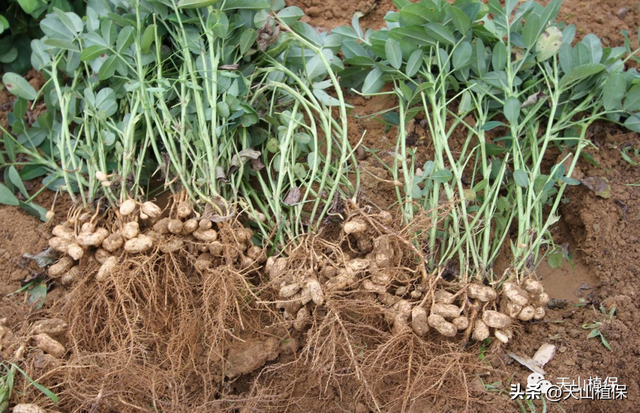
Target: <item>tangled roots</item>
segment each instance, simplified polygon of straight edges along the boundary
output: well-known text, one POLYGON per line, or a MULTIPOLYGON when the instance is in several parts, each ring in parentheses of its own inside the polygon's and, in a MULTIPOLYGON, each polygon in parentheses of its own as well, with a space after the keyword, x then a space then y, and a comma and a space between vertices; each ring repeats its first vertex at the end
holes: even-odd
MULTIPOLYGON (((76 284, 58 310, 62 316, 69 318, 69 347, 74 350, 69 363, 66 393, 85 409, 128 411, 153 407, 158 411, 186 411, 198 408, 204 400, 214 400, 224 393, 224 356, 236 334, 258 325, 259 312, 253 304, 256 292, 246 275, 220 259, 217 265, 202 267, 187 247, 167 254, 155 252, 142 255, 125 256, 103 282, 96 282, 94 277, 88 277, 76 284)), ((97 268, 87 268, 87 273, 95 273, 97 268)))

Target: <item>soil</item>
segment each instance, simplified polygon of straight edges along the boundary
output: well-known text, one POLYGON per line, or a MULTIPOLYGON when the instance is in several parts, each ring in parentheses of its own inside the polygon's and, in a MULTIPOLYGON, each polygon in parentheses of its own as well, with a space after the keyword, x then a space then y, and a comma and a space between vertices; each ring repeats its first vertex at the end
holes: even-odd
MULTIPOLYGON (((545 366, 546 378, 555 384, 561 377, 571 380, 614 377, 627 389, 627 399, 614 401, 566 400, 548 405, 548 412, 639 412, 640 387, 637 375, 640 348, 638 295, 640 291, 640 186, 640 167, 625 162, 620 151, 629 146, 640 149, 640 137, 609 124, 594 124, 589 131, 594 146, 579 163, 577 179, 606 178, 612 194, 604 199, 583 185, 567 190, 560 223, 553 229, 556 245, 564 245, 572 258, 556 269, 540 263, 537 273, 549 295, 559 303, 541 321, 522 324, 507 347, 491 346, 488 350, 476 344, 461 352, 444 339, 421 342, 402 334, 389 344, 396 360, 423 364, 423 370, 407 370, 423 372, 427 389, 417 398, 400 406, 407 412, 490 412, 531 411, 511 400, 507 394, 511 383, 525 386, 530 372, 506 354, 531 357, 544 342, 557 345, 557 355, 545 366), (612 349, 608 350, 598 337, 587 338, 595 321, 612 349), (615 306, 613 317, 600 311, 608 312, 615 306)), ((196 403, 200 411, 370 412, 375 409, 355 378, 360 374, 349 365, 330 376, 306 374, 295 361, 299 356, 300 342, 311 338, 298 335, 287 336, 269 316, 260 315, 265 321, 239 337, 227 354, 225 389, 221 392, 230 400, 222 405, 212 398, 196 403)), ((53 224, 44 224, 17 208, 0 206, 0 320, 1 358, 13 360, 33 321, 50 318, 54 310, 73 297, 72 291, 53 284, 41 310, 27 304, 25 293, 9 295, 42 270, 22 257, 26 253, 38 253, 46 247, 53 224)), ((627 30, 632 39, 637 38, 640 4, 636 1, 597 1, 565 0, 558 19, 578 26, 578 38, 592 31, 608 46, 622 45, 621 29, 627 30)), ((119 381, 130 383, 125 375, 104 378, 105 386, 97 386, 94 393, 76 394, 56 407, 21 379, 11 402, 32 402, 63 411, 136 411, 133 405, 126 409, 121 398, 150 396, 117 388, 119 381)), ((362 12, 362 27, 379 28, 386 12, 394 7, 390 0, 365 0, 350 2, 334 0, 295 0, 287 3, 304 9, 311 24, 324 31, 350 22, 354 12, 362 12)), ((385 96, 368 99, 352 96, 354 128, 349 133, 354 144, 364 135, 363 147, 376 150, 383 160, 394 139, 386 137, 383 125, 365 117, 394 105, 385 96)), ((54 390, 79 387, 64 381, 75 380, 77 385, 86 378, 80 371, 62 370, 61 361, 27 345, 20 359, 30 375, 54 390)), ((362 161, 363 199, 385 209, 395 197, 391 178, 381 164, 369 157, 362 161)), ((171 395, 183 400, 204 398, 206 394, 196 376, 175 385, 175 389, 191 388, 189 394, 171 395)), ((375 391, 383 396, 396 387, 400 379, 379 367, 375 372, 385 379, 375 385, 375 391)), ((6 127, 6 113, 12 105, 5 90, 0 92, 0 121, 6 127)), ((69 209, 68 201, 58 200, 56 221, 69 209)), ((362 339, 362 357, 378 338, 362 339)), ((54 197, 44 192, 37 201, 48 207, 54 197)), ((99 356, 84 355, 88 364, 101 362, 99 356)), ((155 377, 139 378, 146 383, 155 390, 155 377)), ((165 406, 162 411, 185 411, 184 407, 165 406)), ((168 368, 158 366, 158 378, 168 368)), ((536 411, 543 411, 541 403, 536 402, 536 411)), ((27 77, 37 82, 37 74, 27 77)), ((212 357, 201 355, 202 362, 212 357)))

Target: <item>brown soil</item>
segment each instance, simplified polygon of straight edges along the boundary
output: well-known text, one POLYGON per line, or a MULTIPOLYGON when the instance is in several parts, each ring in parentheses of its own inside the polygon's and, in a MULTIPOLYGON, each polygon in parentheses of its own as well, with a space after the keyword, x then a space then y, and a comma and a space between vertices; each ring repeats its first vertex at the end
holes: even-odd
MULTIPOLYGON (((520 407, 508 398, 509 383, 526 383, 529 371, 506 355, 507 351, 530 358, 542 343, 549 342, 559 347, 556 356, 545 368, 547 379, 553 382, 562 377, 577 379, 617 377, 619 383, 627 386, 628 400, 618 401, 565 400, 548 408, 552 412, 636 412, 640 393, 636 367, 640 354, 640 337, 636 330, 640 315, 636 297, 640 292, 640 187, 632 185, 640 180, 640 168, 627 164, 620 155, 620 149, 630 145, 640 149, 640 137, 607 124, 592 125, 590 138, 597 148, 589 150, 595 163, 582 158, 579 165, 582 178, 606 178, 611 186, 611 198, 601 198, 582 185, 568 190, 560 224, 554 230, 557 245, 567 245, 574 261, 553 269, 542 263, 537 272, 551 298, 566 300, 566 307, 549 310, 543 321, 523 324, 506 348, 493 346, 486 350, 476 345, 461 353, 445 340, 419 341, 408 335, 362 338, 362 358, 376 355, 366 351, 367 345, 385 342, 396 363, 414 363, 428 368, 409 368, 401 378, 372 363, 367 373, 385 378, 375 384, 375 393, 391 399, 389 392, 421 373, 427 388, 415 400, 395 406, 414 412, 498 412, 519 411, 520 407), (598 338, 586 339, 590 330, 582 327, 596 321, 602 322, 601 331, 613 349, 608 351, 598 338), (615 305, 616 314, 611 320, 599 311, 601 305, 608 311, 615 305)), ((20 379, 12 402, 31 402, 66 411, 136 411, 130 400, 141 402, 158 399, 183 400, 183 405, 145 406, 150 411, 196 411, 243 411, 288 411, 373 412, 373 404, 358 382, 359 373, 348 366, 339 371, 314 370, 312 375, 296 362, 305 341, 312 339, 300 333, 287 336, 278 319, 262 314, 259 323, 243 333, 228 331, 226 377, 219 370, 204 380, 202 366, 194 367, 194 376, 180 376, 181 383, 166 384, 171 366, 158 366, 154 376, 136 378, 142 388, 129 388, 119 383, 131 383, 127 362, 121 366, 123 374, 102 378, 105 386, 96 385, 91 392, 68 392, 72 389, 86 390, 82 380, 98 381, 76 365, 73 370, 63 368, 61 361, 27 345, 20 361, 34 379, 49 385, 53 391, 68 391, 58 408, 20 379), (145 395, 145 389, 157 389, 165 394, 145 395), (205 386, 217 387, 222 379, 223 385, 212 393, 205 386), (180 388, 185 394, 170 394, 180 388), (226 397, 224 405, 215 399, 226 397)), ((50 291, 41 311, 25 303, 25 294, 8 295, 41 270, 22 258, 23 254, 40 252, 47 244, 52 224, 44 224, 16 208, 0 207, 0 318, 8 317, 4 324, 13 334, 0 335, 2 359, 12 359, 33 322, 51 317, 53 308, 98 309, 106 291, 96 291, 95 303, 84 293, 85 303, 68 304, 76 292, 57 286, 50 291)), ((593 1, 565 0, 559 18, 578 26, 578 37, 594 31, 606 45, 619 45, 624 41, 619 31, 626 29, 632 39, 636 38, 640 12, 636 1, 593 1)), ((378 28, 386 11, 394 9, 391 0, 345 2, 336 0, 296 0, 288 3, 305 9, 313 26, 324 29, 350 23, 354 11, 367 13, 360 19, 364 27, 378 28)), ((370 156, 362 162, 363 198, 384 210, 396 197, 387 171, 370 156)), ((392 146, 393 138, 384 137, 384 128, 374 120, 354 119, 358 127, 349 131, 355 144, 366 130, 363 146, 383 152, 392 146)), ((374 113, 394 105, 387 98, 350 97, 358 117, 374 113)), ((114 361, 95 349, 93 353, 76 355, 93 368, 114 361)), ((11 103, 5 91, 0 91, 0 122, 4 122, 11 103)), ((186 348, 203 362, 215 358, 203 348, 186 348)), ((158 354, 139 348, 135 356, 144 359, 158 354)), ((42 194, 40 203, 49 207, 52 194, 42 194)), ((69 206, 60 204, 56 211, 66 211, 69 206)), ((358 310, 348 309, 348 316, 358 315, 358 310)), ((176 340, 181 331, 172 331, 172 340, 176 340)), ((320 357, 308 352, 307 357, 320 357)))

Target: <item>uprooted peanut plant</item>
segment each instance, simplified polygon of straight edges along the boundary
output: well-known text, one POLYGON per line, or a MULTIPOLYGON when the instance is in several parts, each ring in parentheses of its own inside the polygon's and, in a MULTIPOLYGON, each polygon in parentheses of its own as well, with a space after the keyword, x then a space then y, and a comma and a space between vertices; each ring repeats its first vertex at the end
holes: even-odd
MULTIPOLYGON (((44 177, 43 187, 67 193, 76 205, 53 230, 49 245, 60 259, 46 271, 49 279, 66 287, 69 293, 54 308, 66 321, 64 339, 41 333, 32 339, 38 348, 56 359, 67 358, 44 378, 59 387, 66 405, 78 410, 218 411, 267 407, 280 411, 295 402, 297 381, 318 380, 320 396, 351 383, 356 398, 375 411, 404 411, 420 400, 436 397, 442 386, 465 386, 474 363, 464 348, 473 343, 510 343, 520 323, 543 319, 549 298, 534 273, 541 258, 557 251, 550 234, 565 187, 581 183, 570 177, 587 142, 587 128, 596 119, 608 119, 640 132, 640 76, 623 65, 632 55, 630 48, 604 48, 592 34, 572 46, 575 28, 554 21, 562 2, 554 0, 544 7, 535 2, 425 1, 395 0, 398 11, 386 15, 387 28, 363 32, 356 16, 351 26, 320 34, 302 20, 302 10, 276 1, 142 1, 89 3, 87 18, 57 9, 42 21, 43 39, 33 41, 32 63, 48 77, 40 93, 49 108, 28 129, 22 120, 28 100, 37 96, 31 85, 16 78, 9 89, 18 96, 11 132, 5 131, 3 142, 9 164, 0 199, 49 220, 62 213, 36 206, 21 179, 44 177), (381 117, 397 135, 391 163, 384 164, 396 185, 397 209, 379 210, 359 197, 360 179, 342 85, 365 95, 390 94, 397 104, 381 117), (423 163, 407 140, 409 129, 420 130, 432 144, 423 163), (501 253, 509 264, 498 270, 496 262, 501 253)), ((469 404, 469 391, 458 394, 458 401, 469 404)))

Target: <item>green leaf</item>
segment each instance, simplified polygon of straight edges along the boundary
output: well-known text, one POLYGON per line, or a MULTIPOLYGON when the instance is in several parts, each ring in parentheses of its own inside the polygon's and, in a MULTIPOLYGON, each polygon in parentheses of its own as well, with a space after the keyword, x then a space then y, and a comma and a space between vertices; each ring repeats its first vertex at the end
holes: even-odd
POLYGON ((367 52, 362 45, 352 40, 344 40, 342 44, 342 48, 341 49, 345 59, 350 59, 356 57, 369 57, 367 52))
POLYGON ((580 181, 576 179, 564 176, 560 178, 561 181, 570 186, 575 186, 580 185, 580 181))
POLYGON ((179 8, 188 9, 207 7, 212 5, 218 2, 220 0, 180 0, 177 5, 179 8))
POLYGON ((365 94, 377 93, 381 90, 385 83, 382 79, 383 74, 381 70, 376 67, 371 70, 365 79, 362 88, 362 93, 365 94))
POLYGON ((285 0, 269 0, 271 4, 271 11, 275 11, 274 12, 278 11, 282 9, 286 6, 286 4, 285 0))
POLYGON ((632 87, 626 95, 624 103, 624 110, 631 112, 640 111, 640 84, 632 87))
POLYGON ((640 115, 638 114, 633 114, 628 117, 624 123, 624 126, 628 129, 635 132, 640 133, 640 115))
POLYGON ((2 81, 9 92, 19 97, 23 98, 27 100, 35 100, 37 96, 35 89, 23 78, 19 74, 8 72, 3 75, 2 81))
POLYGON ((15 47, 11 47, 11 49, 7 52, 3 54, 0 54, 0 63, 10 63, 14 61, 18 56, 18 49, 15 47))
POLYGON ((29 180, 37 178, 43 176, 47 173, 47 169, 42 166, 30 164, 23 167, 20 171, 20 176, 22 180, 29 180))
POLYGON ((507 50, 505 44, 502 42, 497 42, 494 47, 492 57, 492 66, 494 71, 502 71, 506 67, 507 59, 507 50))
POLYGON ((111 78, 115 73, 117 67, 118 61, 118 56, 109 56, 103 63, 100 67, 100 69, 98 72, 98 79, 105 80, 111 78))
POLYGON ((539 37, 536 43, 536 51, 538 52, 537 59, 538 62, 545 61, 558 53, 562 44, 562 33, 556 26, 552 26, 545 29, 539 37))
POLYGON ((11 366, 21 373, 25 378, 31 384, 35 387, 46 396, 50 398, 56 405, 59 401, 58 397, 52 392, 44 386, 36 382, 22 370, 14 363, 9 362, 11 366))
POLYGON ((312 43, 317 46, 322 46, 322 41, 317 32, 308 24, 304 22, 299 21, 294 24, 290 27, 297 33, 312 43))
POLYGON ((423 63, 423 51, 420 49, 416 49, 410 56, 407 62, 406 69, 406 76, 412 77, 417 74, 421 67, 423 63))
POLYGON ((527 188, 529 184, 529 180, 528 176, 526 172, 520 169, 513 171, 514 182, 515 180, 516 184, 520 186, 520 187, 527 188))
MULTIPOLYGON (((588 335, 587 338, 593 338, 597 337, 601 335, 601 333, 597 328, 593 328, 588 335)), ((597 327, 597 324, 594 324, 591 326, 596 325, 597 327)))
POLYGON ((593 34, 587 34, 583 39, 581 43, 586 46, 589 54, 591 63, 595 64, 600 63, 603 55, 602 45, 599 38, 593 34))
POLYGON ((60 20, 70 32, 74 34, 81 33, 84 28, 84 23, 80 17, 76 14, 72 12, 64 12, 58 9, 54 8, 54 12, 60 20))
POLYGON ((134 41, 134 32, 135 28, 132 26, 125 27, 119 32, 116 43, 116 52, 120 54, 128 48, 134 41))
POLYGON ((402 53, 399 42, 391 38, 386 39, 385 47, 386 55, 387 59, 393 68, 397 69, 401 68, 402 63, 402 53))
POLYGON ((626 91, 626 76, 622 73, 614 73, 609 77, 605 83, 603 93, 603 101, 605 109, 609 111, 621 109, 622 107, 622 100, 626 91))
POLYGON ((40 1, 36 0, 18 0, 18 2, 20 6, 25 13, 30 14, 33 12, 43 4, 40 1))
POLYGON ((470 42, 464 41, 457 46, 454 51, 452 57, 452 62, 453 68, 458 70, 466 66, 471 60, 472 54, 472 46, 470 42))
POLYGON ((156 24, 152 24, 147 26, 144 31, 140 42, 141 52, 146 55, 150 50, 151 46, 155 40, 155 36, 156 24))
POLYGON ((471 21, 467 14, 455 6, 451 6, 449 9, 454 26, 458 32, 464 36, 469 30, 471 26, 471 21))
POLYGON ((356 32, 351 27, 347 26, 341 26, 336 28, 331 31, 332 34, 337 34, 343 37, 343 38, 352 40, 356 41, 360 40, 356 32))
POLYGON ((9 22, 7 20, 4 16, 0 15, 0 34, 6 30, 10 28, 9 22))
POLYGON ((4 184, 0 183, 0 204, 8 205, 13 206, 17 206, 19 205, 19 201, 15 196, 4 184))
POLYGON ((431 175, 431 179, 432 179, 437 182, 441 183, 445 183, 450 181, 451 180, 453 176, 451 172, 447 169, 442 169, 435 172, 431 175))
POLYGON ((436 44, 433 38, 429 36, 423 27, 411 26, 409 27, 403 27, 391 29, 389 32, 390 37, 400 41, 405 41, 420 45, 433 46, 436 44))
POLYGON ((536 42, 538 38, 541 29, 541 25, 539 17, 535 14, 531 14, 526 20, 523 30, 522 35, 524 43, 527 48, 531 48, 536 42))
POLYGON ((8 169, 8 173, 9 179, 13 185, 17 188, 24 197, 25 198, 29 198, 29 195, 25 187, 21 177, 15 167, 12 164, 8 169))
POLYGON ((352 26, 355 32, 361 40, 365 36, 360 25, 359 19, 362 14, 361 12, 356 12, 353 14, 352 21, 352 26))
POLYGON ((562 70, 565 74, 570 72, 574 67, 572 51, 570 44, 562 44, 559 50, 559 58, 560 66, 562 70))
POLYGON ((283 8, 277 15, 285 24, 289 26, 298 21, 304 16, 304 12, 299 7, 293 6, 283 8))
POLYGON ((486 72, 486 60, 485 62, 486 53, 485 46, 481 38, 478 38, 476 42, 476 70, 477 74, 481 77, 485 76, 486 72))
POLYGON ((256 10, 265 9, 269 10, 271 6, 268 1, 264 0, 225 0, 224 5, 222 9, 224 11, 237 9, 252 10, 256 10))
POLYGON ((504 123, 499 121, 489 121, 482 125, 481 129, 485 131, 489 131, 498 127, 504 127, 509 126, 504 123))
POLYGON ((98 92, 95 103, 96 107, 99 111, 104 112, 105 117, 110 117, 116 113, 118 106, 116 102, 116 94, 113 89, 109 88, 104 88, 98 92))
POLYGON ((43 207, 32 202, 27 203, 20 200, 19 205, 24 211, 33 216, 39 219, 44 222, 46 222, 46 216, 47 210, 43 207))
MULTIPOLYGON (((327 69, 320 56, 315 54, 312 58, 307 61, 305 68, 308 78, 312 80, 320 76, 324 78, 327 72, 327 69)), ((326 60, 330 60, 333 56, 330 50, 326 49, 322 50, 322 52, 326 60)))
POLYGON ((84 49, 81 53, 81 61, 89 61, 94 59, 108 52, 109 48, 99 45, 93 45, 84 49))
POLYGON ((456 43, 456 40, 451 31, 445 26, 440 23, 427 23, 426 27, 428 35, 441 43, 452 45, 456 43))
POLYGON ((507 99, 504 105, 504 114, 507 120, 513 125, 518 125, 518 120, 520 112, 521 104, 517 98, 512 96, 507 99))
POLYGON ((250 30, 245 30, 242 34, 240 38, 240 51, 243 56, 253 45, 254 45, 258 35, 257 31, 253 29, 248 29, 250 30))
POLYGON ((57 16, 53 14, 49 14, 47 17, 40 22, 40 26, 42 30, 45 34, 51 38, 59 38, 69 40, 73 40, 75 33, 67 28, 65 24, 63 24, 57 16))
POLYGON ((563 87, 570 85, 601 72, 605 69, 605 66, 601 64, 586 64, 581 66, 575 67, 568 73, 563 76, 560 80, 560 86, 563 87))
POLYGON ((419 3, 413 3, 415 4, 410 4, 400 10, 400 19, 407 25, 423 25, 429 22, 438 20, 438 15, 432 11, 424 5, 419 3))
POLYGON ((77 46, 70 42, 65 40, 59 39, 46 39, 43 41, 45 45, 51 46, 55 48, 59 48, 65 50, 69 50, 79 52, 79 50, 77 46))
POLYGON ((340 106, 344 104, 347 107, 353 107, 350 105, 345 104, 338 99, 331 96, 323 90, 319 89, 314 89, 313 92, 314 96, 323 104, 327 106, 340 106))
POLYGON ((551 268, 556 269, 560 268, 562 264, 563 260, 563 256, 562 252, 557 252, 559 253, 554 253, 549 255, 548 260, 548 264, 551 268))

